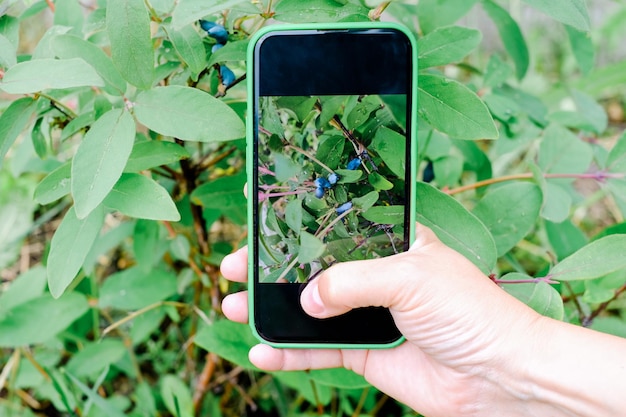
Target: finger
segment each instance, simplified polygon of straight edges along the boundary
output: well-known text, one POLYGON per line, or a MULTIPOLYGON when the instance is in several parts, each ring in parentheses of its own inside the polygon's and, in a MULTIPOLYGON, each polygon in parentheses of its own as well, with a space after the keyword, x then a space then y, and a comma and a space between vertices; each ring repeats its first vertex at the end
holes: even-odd
POLYGON ((264 344, 260 344, 253 347, 249 353, 249 359, 253 364, 261 369, 268 371, 288 371, 314 369, 320 369, 342 367, 362 369, 362 365, 367 357, 367 351, 363 350, 316 349, 278 349, 264 344))
POLYGON ((247 266, 248 251, 247 247, 242 247, 242 248, 233 253, 226 256, 223 260, 220 267, 221 272, 224 277, 229 280, 239 282, 247 282, 247 266))
POLYGON ((420 280, 438 276, 439 262, 433 262, 438 259, 449 259, 451 251, 437 239, 436 235, 428 228, 418 224, 417 231, 417 238, 410 251, 386 258, 361 261, 339 263, 325 271, 316 279, 310 282, 301 294, 301 304, 305 311, 312 316, 322 318, 339 315, 357 307, 377 306, 401 309, 408 299, 409 289, 419 285, 420 280))
POLYGON ((224 314, 229 320, 241 323, 248 323, 248 291, 242 291, 240 292, 228 295, 222 300, 222 310, 224 314))

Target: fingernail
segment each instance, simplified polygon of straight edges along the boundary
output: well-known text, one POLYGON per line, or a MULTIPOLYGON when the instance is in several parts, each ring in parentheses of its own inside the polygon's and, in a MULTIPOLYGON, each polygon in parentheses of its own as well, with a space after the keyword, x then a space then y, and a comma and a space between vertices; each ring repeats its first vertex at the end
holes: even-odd
POLYGON ((309 314, 313 315, 317 315, 321 314, 324 310, 324 306, 320 295, 319 288, 317 280, 312 280, 307 286, 302 293, 301 299, 301 303, 305 311, 309 314))

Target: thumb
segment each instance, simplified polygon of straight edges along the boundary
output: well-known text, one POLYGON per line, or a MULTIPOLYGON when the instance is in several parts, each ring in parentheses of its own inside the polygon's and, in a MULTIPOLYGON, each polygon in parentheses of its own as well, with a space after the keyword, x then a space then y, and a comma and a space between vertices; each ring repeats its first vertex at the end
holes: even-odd
POLYGON ((306 313, 314 317, 323 318, 339 315, 356 308, 373 306, 402 309, 412 291, 406 291, 411 287, 417 286, 420 280, 429 276, 428 267, 419 261, 427 251, 429 257, 436 256, 436 251, 447 248, 437 238, 431 230, 424 226, 418 224, 416 231, 417 239, 408 252, 403 253, 385 258, 339 263, 325 271, 307 285, 301 295, 301 304, 306 313))

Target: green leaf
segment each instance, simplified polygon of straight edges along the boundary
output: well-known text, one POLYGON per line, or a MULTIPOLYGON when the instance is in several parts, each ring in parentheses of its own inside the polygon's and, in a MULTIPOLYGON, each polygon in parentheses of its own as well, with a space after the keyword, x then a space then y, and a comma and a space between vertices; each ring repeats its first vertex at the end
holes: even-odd
POLYGON ((499 58, 499 56, 494 54, 491 57, 488 63, 484 77, 484 85, 488 87, 495 87, 500 86, 506 82, 506 81, 512 73, 513 69, 499 58))
POLYGON ((126 173, 122 175, 111 191, 106 197, 103 202, 105 206, 111 208, 131 217, 153 220, 174 221, 180 221, 180 215, 169 193, 160 185, 155 181, 143 175, 126 173))
POLYGON ((62 89, 87 86, 94 86, 103 87, 105 84, 94 68, 82 59, 78 58, 70 59, 41 59, 22 62, 7 70, 0 84, 0 89, 10 94, 30 94, 51 89, 62 89))
POLYGON ((416 205, 417 221, 432 229, 443 242, 463 255, 475 264, 484 272, 488 274, 495 268, 497 257, 497 251, 493 238, 485 226, 475 215, 470 212, 459 202, 452 197, 427 184, 417 182, 416 186, 417 200, 416 205))
POLYGON ((179 29, 204 17, 210 15, 223 11, 244 2, 249 0, 213 0, 209 2, 205 0, 180 0, 177 5, 172 15, 173 28, 179 29))
POLYGON ((141 89, 149 89, 152 85, 155 77, 154 70, 154 54, 152 44, 150 28, 150 17, 142 0, 109 0, 106 7, 106 27, 111 46, 111 57, 113 62, 126 81, 141 89))
POLYGON ((58 299, 55 299, 49 295, 45 295, 32 299, 13 308, 6 314, 0 318, 0 347, 12 348, 46 342, 67 328, 76 320, 88 311, 89 306, 85 296, 77 293, 69 293, 58 299))
POLYGON ((472 7, 479 1, 477 0, 420 0, 417 5, 417 14, 421 30, 426 33, 430 32, 437 28, 453 24, 462 17, 467 14, 472 7))
POLYGON ((99 47, 92 43, 84 40, 77 36, 64 34, 55 36, 52 40, 52 47, 56 55, 60 58, 65 59, 78 58, 82 59, 94 68, 99 75, 110 88, 108 90, 110 93, 120 95, 124 93, 126 89, 126 82, 115 67, 110 59, 99 47))
POLYGON ((99 234, 104 222, 104 210, 100 207, 94 210, 86 217, 82 219, 78 219, 73 206, 66 214, 52 238, 48 257, 47 266, 48 285, 51 293, 56 298, 60 297, 76 276, 95 241, 99 234))
POLYGON ((498 139, 498 132, 491 116, 486 106, 479 97, 465 86, 455 81, 437 75, 425 74, 420 74, 419 93, 419 99, 421 107, 419 115, 436 129, 458 139, 498 139))
POLYGON ((294 177, 301 172, 302 168, 301 166, 291 159, 281 154, 275 154, 274 156, 275 170, 274 168, 276 179, 281 182, 285 182, 294 177))
POLYGON ((71 160, 51 172, 45 177, 41 181, 37 186, 34 192, 34 198, 39 204, 44 205, 49 204, 61 198, 70 193, 71 185, 71 160))
POLYGON ((568 25, 564 25, 567 32, 572 50, 582 74, 587 76, 595 66, 595 48, 591 37, 591 33, 587 31, 580 31, 568 25))
POLYGON ((405 220, 405 210, 404 206, 376 206, 370 208, 362 214, 365 219, 378 224, 391 225, 403 224, 405 220))
POLYGON ((322 256, 327 246, 318 238, 308 232, 302 231, 300 234, 300 249, 298 255, 298 262, 303 263, 308 263, 313 261, 317 259, 322 256))
POLYGON ((98 302, 99 308, 113 308, 123 310, 132 310, 139 309, 160 301, 162 301, 177 293, 176 275, 160 269, 145 270, 135 267, 114 274, 108 277, 104 282, 100 290, 100 297, 98 302))
POLYGON ((347 116, 346 121, 347 127, 349 130, 353 130, 361 126, 364 122, 368 120, 372 112, 376 110, 381 108, 381 102, 379 98, 375 96, 367 96, 356 103, 356 104, 350 111, 347 116))
POLYGON ((16 48, 10 40, 4 36, 5 35, 0 34, 0 68, 8 68, 13 66, 17 64, 16 53, 17 52, 16 48))
POLYGON ((437 183, 441 188, 446 186, 451 187, 458 183, 463 173, 464 163, 463 158, 456 155, 450 155, 433 161, 433 167, 435 176, 437 183))
POLYGON ((607 159, 606 166, 612 173, 626 173, 626 132, 624 132, 611 150, 607 159))
POLYGON ((163 240, 161 237, 161 229, 159 224, 155 221, 140 219, 135 224, 133 239, 133 250, 138 267, 147 272, 151 270, 160 259, 162 252, 161 248, 163 240))
POLYGON ((593 131, 599 135, 605 132, 608 126, 608 116, 605 110, 594 98, 583 92, 576 90, 572 90, 572 96, 576 105, 578 114, 592 126, 593 131))
POLYGON ((113 109, 102 116, 92 125, 79 146, 72 160, 71 175, 71 190, 75 202, 77 217, 83 218, 102 202, 121 176, 133 146, 135 135, 135 123, 129 113, 120 109, 113 109))
POLYGON ((27 126, 36 109, 36 103, 31 97, 23 97, 12 102, 0 116, 0 167, 4 157, 19 135, 27 126))
POLYGON ((362 211, 366 211, 370 209, 378 200, 380 196, 378 192, 373 191, 361 197, 355 198, 352 201, 354 207, 362 211))
POLYGON ((123 417, 126 415, 117 408, 112 405, 106 400, 91 389, 70 373, 66 371, 65 373, 86 397, 102 411, 106 416, 113 417, 123 417))
POLYGON ((161 378, 161 395, 167 409, 168 409, 172 416, 181 417, 194 417, 192 396, 188 386, 179 378, 173 375, 166 375, 161 378))
POLYGON ((206 208, 213 208, 226 210, 238 207, 245 207, 246 203, 245 197, 243 193, 243 188, 246 181, 245 175, 223 177, 210 182, 204 183, 194 190, 191 195, 191 199, 195 204, 199 204, 206 208))
POLYGON ((598 278, 619 270, 626 268, 626 257, 623 256, 626 250, 626 235, 619 234, 604 237, 594 241, 580 249, 556 265, 549 273, 549 277, 561 281, 586 280, 598 278))
POLYGON ((304 3, 300 0, 282 0, 275 8, 275 13, 274 18, 280 21, 298 23, 331 22, 346 21, 369 21, 368 15, 369 9, 354 3, 335 1, 337 0, 310 0, 304 3))
MULTIPOLYGON (((344 149, 346 141, 344 137, 340 136, 325 136, 320 141, 316 155, 317 159, 324 162, 329 168, 333 169, 337 168, 341 159, 344 149)), ((321 172, 323 168, 316 166, 319 170, 321 172)))
POLYGON ((540 146, 538 160, 538 164, 544 173, 556 173, 579 174, 587 171, 592 161, 593 155, 590 145, 586 143, 567 129, 555 124, 551 124, 545 131, 540 146))
POLYGON ((532 230, 538 217, 542 204, 542 191, 536 184, 525 182, 516 182, 501 186, 488 192, 472 211, 485 225, 491 233, 496 244, 498 257, 502 256, 515 246, 518 242, 532 230))
POLYGON ((218 320, 210 325, 202 327, 198 332, 194 340, 194 343, 207 351, 212 352, 225 359, 246 369, 256 369, 250 362, 248 358, 248 353, 251 347, 258 343, 256 339, 252 334, 249 326, 244 324, 237 323, 227 320, 218 320))
MULTIPOLYGON (((562 297, 556 289, 544 282, 528 283, 504 285, 505 291, 535 310, 538 313, 557 320, 563 320, 564 314, 564 309, 562 297)), ((501 278, 502 281, 513 280, 532 280, 532 278, 524 274, 516 273, 510 273, 501 278)))
POLYGON ((123 172, 137 172, 150 169, 158 166, 167 165, 190 157, 190 153, 183 147, 173 142, 153 140, 137 143, 134 145, 123 172))
POLYGON ((192 25, 182 27, 180 30, 168 29, 167 33, 175 49, 181 58, 182 62, 186 64, 194 75, 196 80, 198 75, 211 64, 207 65, 206 54, 202 38, 192 25))
POLYGON ((274 372, 272 375, 281 383, 295 390, 307 401, 312 404, 328 405, 330 402, 332 397, 330 388, 326 385, 314 385, 311 377, 308 371, 296 371, 294 372, 274 372))
POLYGON ((377 130, 375 135, 371 143, 370 148, 378 154, 387 166, 394 174, 403 179, 405 177, 406 161, 406 153, 407 141, 406 137, 384 126, 377 130))
POLYGON ((572 196, 562 187, 554 183, 546 181, 545 187, 543 188, 544 202, 541 212, 541 215, 544 219, 559 223, 565 221, 569 216, 572 203, 572 196))
POLYGON ((29 301, 42 295, 46 285, 46 270, 41 266, 36 266, 20 274, 0 296, 0 317, 13 308, 21 304, 29 301))
POLYGON ((371 172, 368 176, 369 183, 378 191, 383 190, 390 190, 393 188, 393 184, 380 174, 376 172, 371 172))
POLYGON ((342 184, 355 183, 359 181, 363 175, 363 171, 359 170, 338 169, 335 171, 339 176, 338 184, 342 184))
POLYGON ((344 389, 362 389, 370 386, 363 376, 359 375, 352 371, 344 368, 335 368, 333 369, 321 369, 309 371, 309 375, 314 382, 324 385, 344 389))
POLYGON ((569 220, 567 220, 561 223, 554 223, 549 221, 545 222, 546 233, 550 244, 558 260, 561 261, 575 252, 584 246, 588 243, 588 239, 584 233, 569 220))
POLYGON ((586 32, 590 30, 590 20, 587 7, 584 0, 523 0, 529 5, 541 11, 556 20, 571 26, 581 31, 585 31, 586 32))
POLYGON ((127 351, 123 341, 119 339, 105 339, 98 342, 89 344, 71 357, 66 366, 67 371, 78 377, 92 377, 100 373, 107 367, 120 360, 127 351))
MULTIPOLYGON (((281 108, 286 108, 293 111, 298 121, 302 122, 308 117, 312 110, 317 100, 317 97, 301 96, 285 96, 279 98, 276 102, 277 106, 281 108)), ((225 48, 221 48, 218 52, 223 50, 225 48)))
POLYGON ((438 28, 419 39, 417 45, 419 53, 418 58, 420 69, 445 65, 461 61, 465 57, 478 46, 482 38, 482 34, 480 31, 458 26, 452 26, 450 27, 438 28))
POLYGON ((230 61, 245 61, 249 40, 244 40, 240 41, 229 42, 223 47, 219 49, 210 56, 207 66, 210 66, 216 63, 220 63, 230 61))
POLYGON ((527 72, 530 58, 528 48, 522 32, 518 24, 507 11, 496 3, 490 0, 482 0, 483 7, 491 19, 495 24, 502 40, 504 48, 513 59, 516 69, 516 75, 519 80, 523 79, 527 72))
POLYGON ((298 236, 302 227, 302 217, 303 219, 302 210, 302 200, 295 198, 288 202, 285 211, 285 221, 290 228, 296 233, 296 236, 298 236))
POLYGON ((134 105, 135 115, 139 121, 150 129, 165 136, 171 136, 179 139, 203 142, 228 141, 241 138, 245 136, 244 124, 234 110, 218 99, 203 91, 193 88, 181 86, 168 86, 164 87, 157 87, 139 94, 134 105))

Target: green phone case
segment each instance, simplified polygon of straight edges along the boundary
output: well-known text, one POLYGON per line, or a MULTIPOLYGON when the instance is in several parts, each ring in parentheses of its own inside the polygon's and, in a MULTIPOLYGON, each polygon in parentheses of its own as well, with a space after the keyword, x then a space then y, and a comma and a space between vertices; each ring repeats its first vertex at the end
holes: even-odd
MULTIPOLYGON (((412 75, 413 79, 411 95, 411 128, 410 133, 412 146, 411 150, 410 177, 416 179, 417 141, 418 69, 416 40, 412 32, 402 25, 389 22, 347 22, 343 23, 286 24, 270 26, 263 28, 254 34, 249 43, 247 51, 247 73, 249 74, 247 84, 247 121, 246 125, 247 145, 247 184, 253 184, 253 158, 254 136, 252 118, 253 101, 254 95, 253 86, 254 52, 255 46, 259 39, 269 32, 293 30, 325 30, 389 28, 397 30, 405 34, 411 43, 412 53, 412 75)), ((314 343, 279 343, 267 341, 256 330, 253 304, 254 300, 254 257, 248 256, 248 286, 249 324, 255 337, 263 343, 277 348, 310 348, 373 349, 381 349, 390 348, 400 345, 404 340, 404 336, 388 344, 348 344, 314 343)), ((412 245, 415 238, 415 209, 410 211, 409 240, 412 245)), ((254 225, 252 199, 248 199, 248 225, 254 225)), ((251 249, 254 244, 255 233, 249 232, 248 237, 248 245, 251 249)), ((412 186, 410 198, 413 207, 416 200, 416 187, 412 186)))

